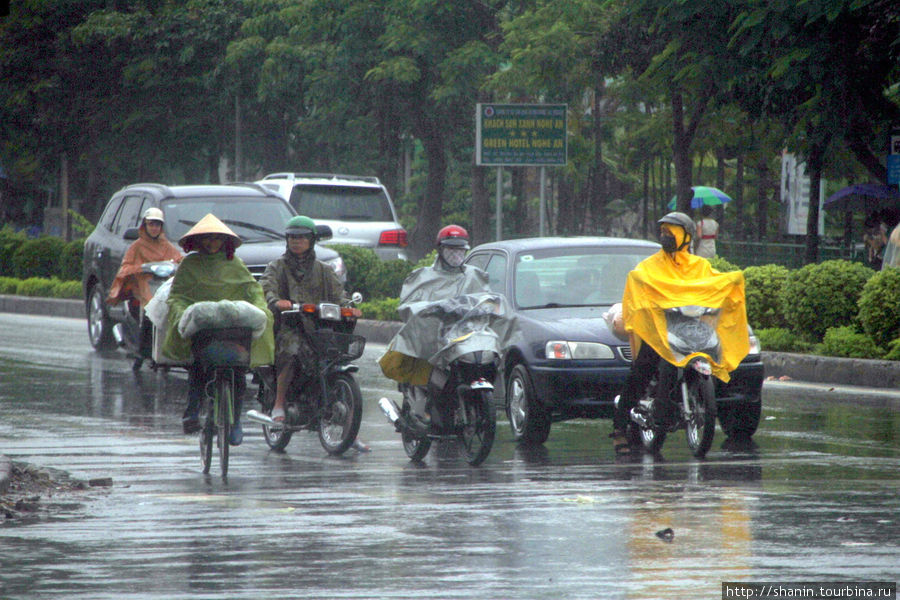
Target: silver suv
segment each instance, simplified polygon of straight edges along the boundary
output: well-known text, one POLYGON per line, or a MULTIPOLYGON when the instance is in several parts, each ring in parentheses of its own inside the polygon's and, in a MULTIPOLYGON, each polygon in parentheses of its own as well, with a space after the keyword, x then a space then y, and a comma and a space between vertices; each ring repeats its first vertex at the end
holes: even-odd
POLYGON ((329 244, 345 244, 370 248, 383 260, 407 259, 407 233, 398 221, 395 210, 387 190, 377 177, 316 173, 274 173, 266 176, 257 183, 282 195, 298 213, 312 218, 316 223, 330 226, 334 235, 329 244))

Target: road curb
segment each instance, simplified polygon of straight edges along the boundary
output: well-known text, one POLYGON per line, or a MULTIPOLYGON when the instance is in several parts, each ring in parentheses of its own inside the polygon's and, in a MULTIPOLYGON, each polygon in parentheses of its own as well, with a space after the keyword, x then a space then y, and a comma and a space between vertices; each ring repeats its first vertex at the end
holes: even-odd
MULTIPOLYGON (((891 361, 867 359, 852 359, 777 352, 763 352, 762 356, 766 377, 785 378, 800 381, 880 388, 900 389, 900 361, 891 361)), ((0 295, 0 312, 43 315, 85 319, 85 304, 80 300, 73 300, 0 295)), ((387 344, 401 327, 401 323, 362 319, 357 324, 356 333, 365 337, 369 343, 387 344)))

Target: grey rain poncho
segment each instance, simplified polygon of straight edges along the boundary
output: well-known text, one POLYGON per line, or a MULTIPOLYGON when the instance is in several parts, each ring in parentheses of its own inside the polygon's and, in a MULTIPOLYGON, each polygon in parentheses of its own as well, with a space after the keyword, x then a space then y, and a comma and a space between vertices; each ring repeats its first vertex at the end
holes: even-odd
POLYGON ((442 269, 437 260, 433 267, 419 269, 408 276, 402 287, 398 311, 405 324, 391 342, 386 353, 379 362, 385 375, 398 381, 419 384, 427 380, 432 367, 445 370, 453 360, 464 354, 480 350, 492 350, 499 354, 509 344, 514 316, 504 295, 490 291, 486 273, 474 267, 465 266, 461 271, 442 269))

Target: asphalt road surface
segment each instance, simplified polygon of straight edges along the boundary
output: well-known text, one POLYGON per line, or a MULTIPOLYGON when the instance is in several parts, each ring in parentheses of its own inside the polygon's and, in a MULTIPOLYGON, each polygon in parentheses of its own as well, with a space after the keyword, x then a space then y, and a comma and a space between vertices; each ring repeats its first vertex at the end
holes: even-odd
POLYGON ((693 460, 680 433, 668 437, 662 458, 615 459, 609 439, 610 422, 584 420, 555 424, 547 444, 534 450, 515 445, 502 419, 495 448, 481 468, 470 468, 451 445, 434 447, 423 465, 408 462, 398 436, 375 406, 379 395, 398 395, 374 364, 384 347, 371 346, 359 362, 365 406, 361 436, 373 451, 329 458, 311 433, 296 434, 284 454, 268 450, 257 427, 248 425, 244 445, 233 449, 228 480, 216 474, 201 475, 196 437, 181 435, 179 419, 187 386, 183 372, 133 374, 123 353, 97 354, 90 348, 83 320, 0 314, 0 452, 16 460, 65 470, 79 478, 111 477, 114 485, 60 498, 51 515, 0 526, 0 599, 321 598, 720 598, 722 582, 814 581, 897 581, 900 570, 900 394, 890 391, 766 382, 763 423, 751 444, 730 443, 719 430, 707 460, 693 460))

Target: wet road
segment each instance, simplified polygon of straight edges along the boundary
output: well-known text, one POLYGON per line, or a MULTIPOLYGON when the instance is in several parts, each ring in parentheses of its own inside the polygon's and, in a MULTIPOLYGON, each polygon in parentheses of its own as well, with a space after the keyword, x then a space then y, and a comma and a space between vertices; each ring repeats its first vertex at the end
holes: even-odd
POLYGON ((296 434, 284 454, 269 452, 257 427, 248 427, 244 444, 233 450, 229 478, 200 474, 196 437, 181 436, 179 418, 187 383, 181 373, 133 375, 123 354, 98 355, 89 348, 84 321, 0 313, 0 452, 14 459, 67 470, 78 478, 113 477, 114 487, 69 498, 53 518, 0 527, 0 598, 546 598, 720 598, 722 581, 897 581, 900 573, 900 393, 769 383, 764 392, 764 422, 752 445, 732 448, 718 431, 713 450, 704 462, 691 459, 682 435, 671 436, 665 447, 665 461, 642 458, 616 462, 608 439, 609 421, 577 421, 555 425, 546 446, 528 451, 513 444, 504 420, 495 449, 481 468, 468 467, 451 446, 433 450, 423 467, 407 461, 398 437, 375 406, 379 395, 396 395, 374 364, 384 347, 373 346, 359 362, 366 407, 361 435, 374 451, 328 458, 313 434, 296 434), (654 533, 670 526, 675 533, 672 542, 661 541, 654 533))

